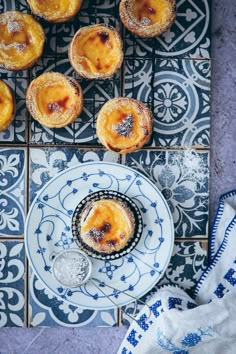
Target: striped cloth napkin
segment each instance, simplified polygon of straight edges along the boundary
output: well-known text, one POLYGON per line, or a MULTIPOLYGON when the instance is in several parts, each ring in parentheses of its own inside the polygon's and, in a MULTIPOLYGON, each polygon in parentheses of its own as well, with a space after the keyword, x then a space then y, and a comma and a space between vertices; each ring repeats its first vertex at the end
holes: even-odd
POLYGON ((210 240, 209 265, 202 275, 196 286, 193 299, 188 296, 184 291, 176 286, 168 285, 159 288, 155 294, 148 302, 151 315, 145 305, 131 325, 117 354, 160 354, 164 353, 181 354, 195 353, 204 354, 236 354, 236 348, 236 190, 221 196, 210 240))

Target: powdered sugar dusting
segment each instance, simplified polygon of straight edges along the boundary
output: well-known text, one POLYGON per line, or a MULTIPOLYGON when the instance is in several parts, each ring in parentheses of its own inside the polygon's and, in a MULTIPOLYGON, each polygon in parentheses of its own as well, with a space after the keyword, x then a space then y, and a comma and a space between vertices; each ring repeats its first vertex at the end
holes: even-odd
POLYGON ((90 272, 89 263, 87 258, 82 254, 76 251, 68 251, 61 254, 55 261, 53 269, 55 276, 60 283, 66 286, 71 287, 77 287, 81 285, 85 281, 88 276, 90 272))
POLYGON ((13 42, 15 43, 6 44, 2 43, 0 44, 0 48, 4 49, 5 50, 9 50, 13 48, 19 51, 23 51, 27 46, 25 43, 21 43, 13 42))
POLYGON ((146 17, 142 17, 140 21, 141 24, 144 25, 150 25, 151 24, 151 20, 150 19, 146 17))
POLYGON ((118 135, 126 137, 130 136, 131 133, 133 129, 133 125, 134 121, 133 117, 131 113, 129 113, 122 121, 122 122, 116 125, 112 125, 112 129, 117 132, 118 135))
POLYGON ((105 231, 101 230, 98 229, 94 227, 92 228, 88 231, 86 235, 91 238, 94 242, 99 242, 104 236, 104 232, 105 231))
POLYGON ((11 20, 9 20, 7 24, 7 29, 9 33, 13 33, 22 31, 22 29, 23 29, 21 24, 19 22, 11 20))
POLYGON ((202 158, 202 154, 191 148, 187 146, 188 147, 185 146, 182 154, 173 154, 172 165, 176 164, 181 166, 181 169, 182 179, 187 178, 185 179, 192 180, 196 185, 196 190, 198 185, 202 186, 205 182, 209 172, 209 168, 208 165, 204 159, 202 158))

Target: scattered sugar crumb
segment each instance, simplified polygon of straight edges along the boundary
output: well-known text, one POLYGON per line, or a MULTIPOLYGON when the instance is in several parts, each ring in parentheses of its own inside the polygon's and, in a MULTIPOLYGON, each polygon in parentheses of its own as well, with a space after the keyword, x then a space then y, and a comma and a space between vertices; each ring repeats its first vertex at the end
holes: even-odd
POLYGON ((9 33, 11 33, 20 32, 22 29, 22 27, 19 22, 15 21, 9 20, 7 24, 7 29, 9 33))

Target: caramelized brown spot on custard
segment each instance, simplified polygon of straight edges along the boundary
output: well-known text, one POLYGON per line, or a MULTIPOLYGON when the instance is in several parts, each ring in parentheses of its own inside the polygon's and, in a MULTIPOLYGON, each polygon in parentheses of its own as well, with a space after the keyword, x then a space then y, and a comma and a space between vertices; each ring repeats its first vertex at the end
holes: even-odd
POLYGON ((151 14, 155 14, 156 12, 156 10, 151 7, 150 7, 146 4, 144 4, 144 9, 147 13, 151 14))
POLYGON ((91 228, 88 232, 88 236, 92 238, 95 243, 101 243, 101 242, 104 237, 104 232, 100 230, 99 230, 96 228, 91 228))
POLYGON ((115 246, 117 244, 117 240, 108 240, 107 243, 109 246, 115 246))
POLYGON ((66 98, 53 102, 50 102, 48 105, 48 112, 51 113, 58 112, 58 113, 62 111, 66 108, 66 104, 69 99, 69 96, 64 97, 66 98))
POLYGON ((102 68, 101 61, 100 63, 100 58, 97 58, 96 68, 99 70, 103 69, 102 68))
POLYGON ((141 0, 136 2, 141 4, 141 6, 139 6, 137 13, 138 20, 141 21, 144 17, 145 13, 147 15, 152 15, 156 14, 156 10, 152 7, 151 6, 148 0, 145 1, 141 0))
POLYGON ((97 32, 98 36, 99 36, 101 41, 104 43, 106 43, 109 39, 109 33, 107 32, 101 31, 103 32, 97 32))
POLYGON ((26 33, 26 39, 25 43, 27 47, 29 44, 30 44, 32 36, 31 38, 31 35, 28 33, 26 33))
POLYGON ((111 224, 107 222, 103 222, 105 223, 99 228, 100 231, 105 233, 110 231, 111 227, 111 224))

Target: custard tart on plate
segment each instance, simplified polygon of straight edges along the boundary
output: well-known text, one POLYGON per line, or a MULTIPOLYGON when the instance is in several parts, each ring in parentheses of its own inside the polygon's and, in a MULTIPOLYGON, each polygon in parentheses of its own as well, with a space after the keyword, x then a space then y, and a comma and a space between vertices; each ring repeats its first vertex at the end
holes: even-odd
POLYGON ((81 76, 88 79, 102 79, 111 77, 121 66, 123 59, 122 41, 119 34, 115 28, 108 26, 98 24, 80 28, 73 38, 69 48, 69 59, 75 71, 81 76))
POLYGON ((49 128, 61 128, 75 121, 82 111, 83 105, 83 95, 82 90, 78 82, 72 78, 70 78, 60 73, 54 72, 48 72, 41 75, 32 81, 27 89, 26 98, 26 104, 29 111, 33 118, 38 121, 43 125, 49 128))
POLYGON ((88 246, 92 247, 95 251, 103 253, 109 253, 120 250, 125 246, 132 235, 134 230, 134 216, 124 203, 117 200, 107 199, 101 199, 101 200, 93 202, 86 207, 82 214, 81 221, 81 238, 88 246))
POLYGON ((126 28, 130 31, 141 37, 149 38, 159 36, 168 30, 174 21, 176 17, 175 10, 175 0, 121 0, 119 9, 120 15, 121 20, 126 28))
POLYGON ((142 148, 149 140, 151 136, 153 127, 153 119, 152 114, 148 107, 141 102, 131 98, 127 98, 119 97, 120 98, 111 99, 103 106, 98 115, 96 126, 97 135, 101 143, 109 150, 122 154, 131 152, 142 148))
POLYGON ((79 248, 92 257, 106 260, 119 258, 130 252, 138 243, 143 231, 143 225, 142 216, 140 211, 132 199, 126 195, 113 190, 101 190, 89 194, 79 202, 73 214, 71 225, 72 233, 75 241, 79 248))
POLYGON ((15 107, 15 101, 11 90, 7 84, 4 81, 0 80, 0 132, 6 130, 11 123, 14 117, 15 107))
POLYGON ((76 15, 80 8, 82 3, 82 0, 46 0, 48 1, 42 0, 27 0, 32 12, 36 15, 43 18, 47 21, 57 23, 64 22, 68 21, 76 15))
POLYGON ((3 67, 8 70, 23 70, 29 68, 42 56, 45 39, 44 31, 42 27, 31 15, 18 12, 19 11, 9 11, 4 13, 0 14, 0 67, 3 67))

